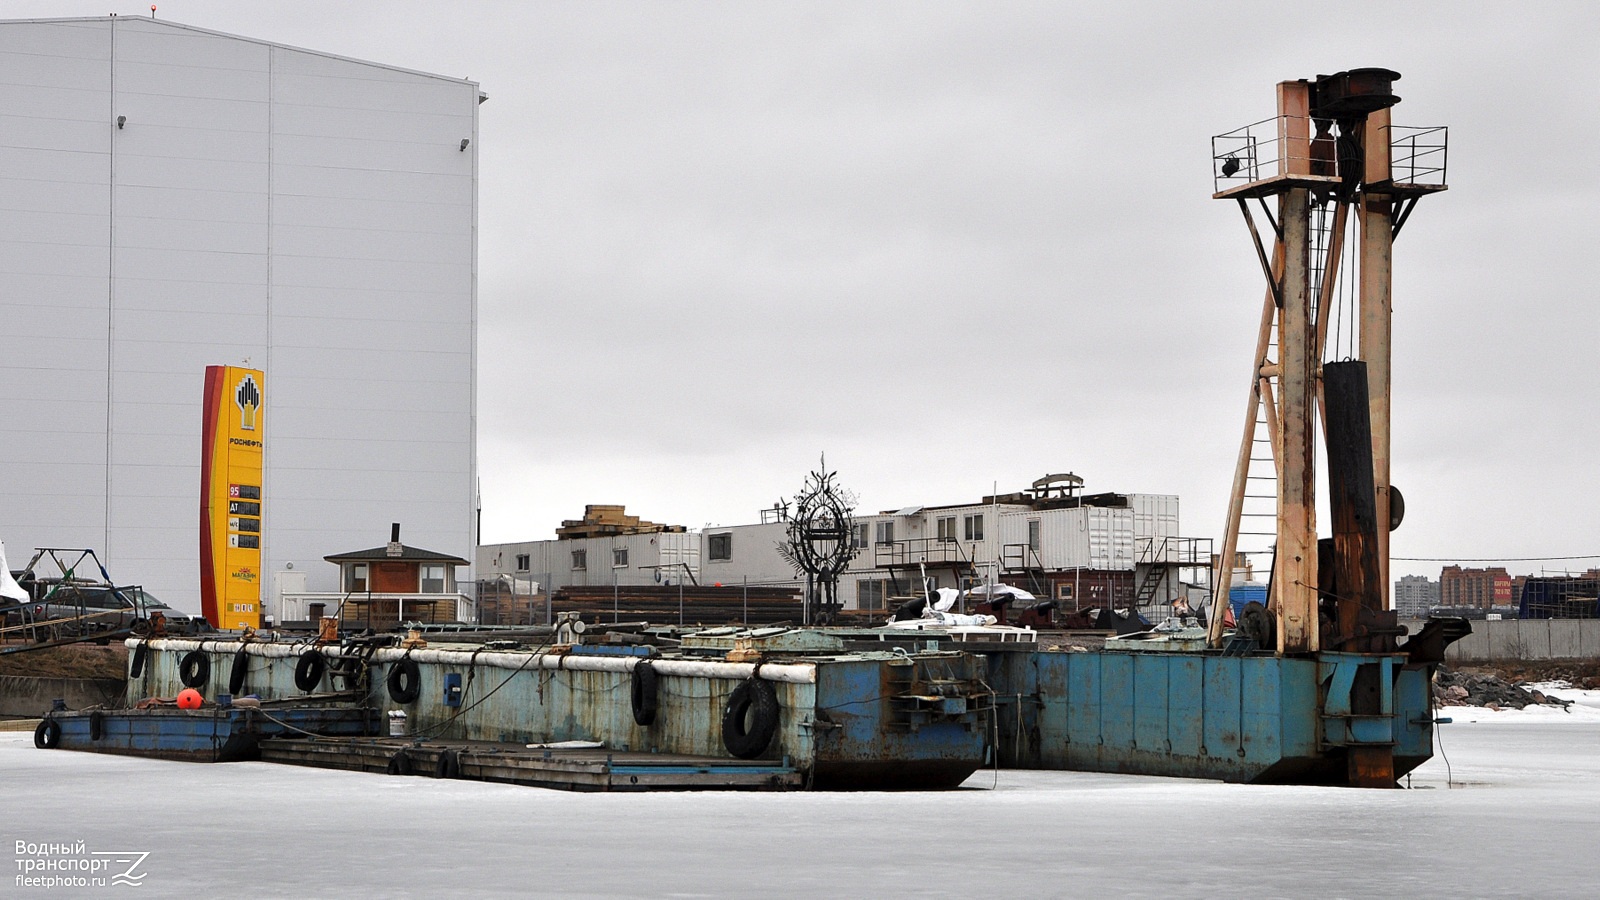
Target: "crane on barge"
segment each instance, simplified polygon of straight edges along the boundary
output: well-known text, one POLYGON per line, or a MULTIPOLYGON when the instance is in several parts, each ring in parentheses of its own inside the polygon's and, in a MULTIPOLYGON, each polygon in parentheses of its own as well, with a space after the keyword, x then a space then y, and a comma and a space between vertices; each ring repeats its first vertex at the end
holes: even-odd
MULTIPOLYGON (((1361 68, 1278 84, 1276 116, 1213 138, 1214 198, 1237 202, 1267 284, 1252 362, 1244 430, 1229 503, 1215 609, 1229 609, 1230 571, 1246 535, 1272 538, 1267 605, 1241 624, 1280 656, 1343 653, 1393 654, 1404 631, 1389 603, 1389 533, 1403 518, 1403 500, 1391 481, 1390 414, 1392 258, 1393 243, 1421 198, 1446 190, 1447 128, 1408 128, 1391 122, 1399 73, 1384 68, 1361 68), (1317 539, 1315 434, 1319 425, 1325 440, 1332 537, 1317 539), (1269 529, 1252 532, 1245 523, 1250 498, 1273 500, 1269 529), (1353 252, 1346 253, 1347 225, 1356 222, 1353 252), (1273 494, 1260 493, 1260 481, 1275 482, 1273 494)), ((1351 748, 1351 783, 1392 782, 1393 760, 1379 747, 1351 748)), ((1362 715, 1361 698, 1379 693, 1357 683, 1352 691, 1353 717, 1362 715)), ((1223 645, 1223 615, 1210 617, 1210 645, 1223 645)), ((1446 626, 1423 642, 1442 648, 1453 629, 1446 626)), ((1407 647, 1415 654, 1422 646, 1415 637, 1407 647)))

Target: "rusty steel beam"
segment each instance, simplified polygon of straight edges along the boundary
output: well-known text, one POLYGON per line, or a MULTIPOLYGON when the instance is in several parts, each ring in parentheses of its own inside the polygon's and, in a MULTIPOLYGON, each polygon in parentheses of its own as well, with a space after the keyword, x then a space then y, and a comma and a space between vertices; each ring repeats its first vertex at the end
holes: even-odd
MULTIPOLYGON (((1394 199, 1386 194, 1365 194, 1360 205, 1360 294, 1362 317, 1360 324, 1360 356, 1366 363, 1366 387, 1373 431, 1373 484, 1378 512, 1378 570, 1382 588, 1382 609, 1389 609, 1390 371, 1392 367, 1392 300, 1390 278, 1394 269, 1394 199)), ((1368 135, 1389 135, 1387 113, 1384 109, 1384 128, 1376 128, 1368 121, 1368 135)), ((1387 138, 1382 150, 1387 161, 1387 138)), ((1368 166, 1371 162, 1372 149, 1368 146, 1368 166)))
POLYGON ((1245 220, 1263 272, 1266 277, 1269 291, 1275 305, 1281 308, 1283 300, 1279 281, 1280 271, 1277 265, 1278 247, 1282 240, 1275 242, 1273 262, 1269 262, 1256 224, 1245 199, 1241 198, 1237 202, 1245 220))
POLYGON ((1314 427, 1317 359, 1313 356, 1314 336, 1310 319, 1309 262, 1309 225, 1310 191, 1297 187, 1283 194, 1282 218, 1284 233, 1283 307, 1279 319, 1279 395, 1278 412, 1281 453, 1279 457, 1277 549, 1273 582, 1279 653, 1305 653, 1318 651, 1317 576, 1314 427))
POLYGON ((1241 524, 1243 500, 1248 488, 1248 474, 1256 430, 1256 421, 1262 399, 1262 367, 1267 364, 1266 356, 1277 316, 1279 285, 1283 269, 1283 246, 1281 241, 1274 244, 1269 285, 1264 297, 1244 426, 1229 503, 1221 558, 1223 574, 1214 589, 1213 609, 1208 624, 1208 642, 1213 647, 1220 647, 1223 633, 1223 612, 1229 608, 1231 580, 1241 524))

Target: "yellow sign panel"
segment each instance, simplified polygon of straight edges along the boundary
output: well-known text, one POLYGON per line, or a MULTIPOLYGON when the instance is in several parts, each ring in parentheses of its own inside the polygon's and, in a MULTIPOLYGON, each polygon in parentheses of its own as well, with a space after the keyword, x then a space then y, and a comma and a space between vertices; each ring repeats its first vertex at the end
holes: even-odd
POLYGON ((201 551, 202 608, 207 619, 221 629, 258 628, 261 623, 261 547, 263 507, 262 482, 264 439, 264 372, 234 366, 210 366, 206 371, 204 426, 205 444, 202 465, 202 518, 201 551))

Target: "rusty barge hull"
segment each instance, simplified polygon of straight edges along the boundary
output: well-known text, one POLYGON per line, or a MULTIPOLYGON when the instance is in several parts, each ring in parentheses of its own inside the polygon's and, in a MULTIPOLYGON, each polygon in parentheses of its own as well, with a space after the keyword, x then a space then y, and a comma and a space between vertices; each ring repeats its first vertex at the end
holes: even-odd
POLYGON ((1433 745, 1430 666, 1409 663, 1405 655, 1323 653, 1307 658, 1282 658, 1267 654, 1234 656, 1209 651, 1107 652, 1024 651, 988 653, 989 682, 997 692, 996 727, 1000 764, 1008 767, 1204 778, 1253 783, 1356 784, 1370 778, 1363 768, 1389 759, 1390 782, 1431 758, 1433 745))
POLYGON ((369 655, 357 680, 332 681, 345 655, 338 645, 261 641, 156 639, 131 642, 127 705, 194 687, 208 699, 224 694, 255 694, 271 704, 322 691, 358 689, 381 719, 404 712, 406 736, 416 739, 514 744, 596 741, 615 753, 671 754, 710 760, 735 760, 727 729, 747 727, 744 716, 733 726, 730 709, 742 684, 761 681, 776 703, 770 740, 742 757, 792 768, 814 789, 939 789, 956 787, 989 760, 990 693, 982 684, 983 658, 966 652, 883 650, 814 655, 754 663, 636 653, 613 647, 562 647, 559 652, 436 646, 419 650, 381 649, 369 655), (650 663, 652 715, 641 724, 635 698, 635 669, 650 663), (324 656, 328 673, 312 684, 295 676, 307 653, 324 656), (391 675, 410 666, 416 691, 394 692, 391 675), (198 655, 206 664, 189 664, 186 683, 184 660, 198 655))
POLYGON ((518 744, 460 741, 411 741, 403 738, 279 739, 261 741, 261 759, 269 762, 381 774, 467 779, 582 792, 704 791, 708 790, 777 791, 800 789, 805 785, 800 772, 782 762, 747 761, 646 753, 617 753, 601 749, 540 749, 518 744))
POLYGON ((308 731, 329 735, 352 736, 376 734, 380 723, 375 710, 366 707, 322 705, 269 710, 239 707, 214 707, 186 710, 169 707, 48 713, 34 735, 36 746, 193 762, 228 762, 260 759, 262 742, 308 731))
MULTIPOLYGON (((227 692, 231 681, 271 702, 289 702, 320 691, 357 688, 380 720, 404 712, 406 738, 436 747, 438 742, 532 743, 599 740, 610 754, 693 757, 699 766, 750 762, 793 773, 798 784, 819 789, 923 789, 956 787, 984 764, 1264 783, 1343 784, 1391 783, 1432 756, 1431 667, 1399 654, 1323 653, 1302 657, 1196 651, 1062 651, 1026 644, 959 644, 932 632, 882 636, 855 631, 836 638, 851 651, 737 664, 720 657, 659 656, 642 648, 562 648, 562 652, 504 651, 480 647, 379 650, 368 658, 359 684, 295 680, 308 652, 339 660, 338 645, 166 639, 147 642, 143 668, 130 676, 128 701, 173 695, 183 688, 183 660, 204 656, 208 678, 196 686, 208 699, 227 692), (777 707, 770 742, 737 761, 725 736, 734 694, 752 679, 767 684, 777 707), (653 715, 641 725, 635 684, 646 662, 653 671, 653 715), (389 677, 408 664, 415 667, 415 696, 394 696, 389 677)), ((327 765, 338 745, 310 749, 280 737, 286 753, 327 765)), ((616 784, 610 775, 594 774, 595 783, 616 784)))

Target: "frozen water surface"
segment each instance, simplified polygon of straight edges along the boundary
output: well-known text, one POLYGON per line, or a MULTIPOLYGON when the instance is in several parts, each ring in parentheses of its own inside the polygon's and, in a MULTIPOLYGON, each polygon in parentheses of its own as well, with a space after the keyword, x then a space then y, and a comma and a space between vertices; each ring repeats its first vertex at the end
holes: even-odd
MULTIPOLYGON (((960 790, 940 793, 766 794, 580 794, 482 783, 368 775, 255 763, 205 765, 34 749, 28 733, 0 733, 0 815, 7 853, 19 842, 84 842, 88 850, 150 850, 137 896, 348 897, 619 896, 802 897, 976 896, 1317 897, 1597 896, 1593 845, 1600 836, 1600 700, 1571 691, 1582 700, 1573 712, 1445 710, 1457 723, 1441 729, 1455 789, 1439 756, 1413 775, 1409 792, 1261 786, 1064 772, 982 772, 960 790)), ((11 871, 0 882, 1 896, 92 896, 131 889, 111 886, 74 890, 17 887, 11 871)))

